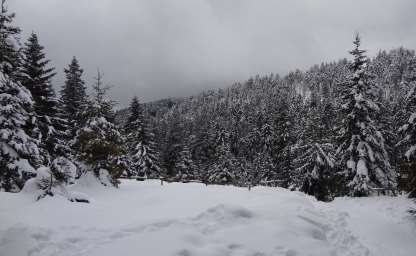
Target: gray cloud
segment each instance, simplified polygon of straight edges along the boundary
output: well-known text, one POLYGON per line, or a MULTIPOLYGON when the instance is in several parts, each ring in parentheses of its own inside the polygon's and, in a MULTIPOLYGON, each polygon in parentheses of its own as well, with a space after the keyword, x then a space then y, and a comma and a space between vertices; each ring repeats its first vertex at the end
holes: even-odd
POLYGON ((400 46, 416 49, 416 19, 414 15, 416 0, 336 0, 257 0, 73 0, 8 0, 9 9, 17 13, 16 22, 24 29, 24 37, 33 30, 38 33, 42 44, 47 48, 47 54, 59 72, 54 84, 59 88, 63 81, 63 69, 75 54, 84 68, 87 83, 91 84, 98 66, 105 74, 105 81, 116 86, 112 89, 112 97, 125 106, 133 95, 137 95, 144 101, 173 96, 184 96, 194 94, 205 88, 224 87, 237 80, 243 80, 254 74, 283 73, 296 68, 305 69, 311 65, 348 56, 353 34, 358 31, 363 35, 363 45, 372 56, 380 49, 389 49, 400 46))

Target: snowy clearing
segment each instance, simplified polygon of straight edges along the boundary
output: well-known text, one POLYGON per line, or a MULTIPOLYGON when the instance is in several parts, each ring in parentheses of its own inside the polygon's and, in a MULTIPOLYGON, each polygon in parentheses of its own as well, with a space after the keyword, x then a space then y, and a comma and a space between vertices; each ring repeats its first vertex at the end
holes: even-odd
POLYGON ((89 184, 79 185, 71 189, 89 194, 91 204, 72 203, 63 198, 47 198, 37 202, 25 194, 0 193, 0 256, 55 256, 149 255, 175 255, 180 256, 203 255, 257 255, 284 255, 288 256, 305 255, 338 255, 413 256, 416 251, 416 222, 406 213, 413 202, 404 197, 340 198, 331 203, 318 202, 313 197, 279 188, 256 187, 250 190, 228 186, 206 186, 202 184, 191 184, 172 183, 161 186, 159 181, 150 181, 140 182, 123 179, 120 189, 106 188, 89 184))

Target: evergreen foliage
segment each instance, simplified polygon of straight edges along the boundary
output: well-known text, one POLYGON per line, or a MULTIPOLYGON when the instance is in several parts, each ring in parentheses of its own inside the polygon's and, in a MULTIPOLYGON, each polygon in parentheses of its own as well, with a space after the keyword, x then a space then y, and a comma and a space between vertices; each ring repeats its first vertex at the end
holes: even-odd
POLYGON ((0 26, 0 131, 0 191, 5 191, 18 192, 23 186, 26 179, 32 175, 41 162, 41 155, 38 148, 39 140, 31 135, 36 120, 33 110, 33 99, 29 91, 21 85, 17 79, 18 69, 18 53, 16 37, 19 35, 20 29, 11 25, 15 14, 9 14, 6 9, 4 0, 1 3, 0 26))
POLYGON ((416 126, 416 67, 416 56, 410 63, 407 75, 406 76, 406 81, 408 84, 410 89, 406 99, 406 105, 405 109, 408 111, 409 115, 408 119, 404 123, 404 125, 400 128, 399 132, 403 135, 403 139, 397 144, 402 148, 404 148, 404 155, 399 167, 400 169, 400 173, 404 178, 402 182, 402 188, 410 192, 409 196, 415 199, 416 195, 416 126))
POLYGON ((66 78, 65 83, 61 91, 61 99, 63 106, 62 108, 63 116, 68 122, 68 126, 70 130, 70 136, 74 136, 77 130, 85 124, 85 115, 86 109, 88 105, 88 101, 85 84, 82 78, 83 70, 81 69, 77 59, 74 56, 71 62, 68 67, 64 70, 66 78))
POLYGON ((52 86, 52 79, 55 75, 54 68, 48 68, 49 60, 45 58, 44 47, 40 45, 36 34, 32 33, 25 45, 22 51, 22 58, 20 70, 20 78, 21 84, 29 90, 34 100, 34 110, 36 114, 37 122, 36 124, 40 131, 41 137, 41 147, 44 157, 44 164, 47 165, 53 160, 50 159, 61 155, 65 155, 69 153, 69 149, 65 142, 66 122, 62 117, 59 107, 60 103, 52 86))
POLYGON ((17 70, 20 64, 19 48, 20 44, 18 40, 21 30, 19 27, 13 25, 13 21, 15 17, 15 13, 9 13, 6 4, 6 0, 1 0, 0 21, 0 68, 2 73, 12 78, 15 78, 17 70))
POLYGON ((130 115, 125 125, 125 130, 127 142, 127 149, 130 159, 130 165, 131 175, 142 177, 150 177, 154 178, 160 176, 160 169, 158 165, 159 157, 155 148, 154 135, 148 127, 142 108, 137 97, 134 97, 131 102, 130 107, 130 115))
POLYGON ((384 188, 391 189, 396 187, 395 175, 390 165, 388 156, 385 148, 383 135, 379 130, 373 118, 379 109, 377 102, 375 102, 375 86, 372 81, 367 69, 368 60, 364 54, 366 52, 360 49, 360 39, 358 34, 354 42, 355 48, 350 52, 354 58, 353 62, 350 67, 352 73, 348 81, 343 85, 342 98, 343 103, 342 108, 343 114, 342 127, 340 131, 340 145, 338 149, 342 171, 345 175, 348 183, 347 185, 351 195, 361 196, 368 195, 372 188, 384 188))
POLYGON ((76 132, 76 136, 74 144, 77 158, 85 163, 98 179, 105 185, 113 185, 117 186, 118 182, 117 178, 121 176, 125 171, 124 166, 119 164, 120 158, 124 153, 122 145, 123 138, 116 125, 107 120, 106 116, 109 114, 112 103, 106 99, 106 91, 102 86, 101 74, 99 72, 93 87, 94 91, 93 97, 88 106, 88 118, 84 125, 76 132))

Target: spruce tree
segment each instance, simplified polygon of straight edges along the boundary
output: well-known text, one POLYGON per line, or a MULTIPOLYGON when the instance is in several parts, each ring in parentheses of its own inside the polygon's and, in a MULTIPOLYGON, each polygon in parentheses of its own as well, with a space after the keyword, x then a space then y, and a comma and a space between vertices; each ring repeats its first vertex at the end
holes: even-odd
POLYGON ((252 180, 251 185, 257 185, 259 184, 269 186, 276 186, 280 185, 278 181, 277 180, 277 171, 274 164, 270 154, 266 153, 257 153, 253 161, 253 163, 252 180))
POLYGON ((315 99, 311 99, 312 102, 310 111, 308 112, 306 124, 302 135, 301 142, 297 149, 297 154, 294 163, 297 167, 295 173, 296 177, 295 181, 297 188, 306 193, 314 196, 319 200, 326 201, 330 201, 333 197, 335 183, 334 174, 335 169, 333 156, 334 148, 323 118, 323 112, 326 107, 315 99))
POLYGON ((414 58, 410 64, 408 73, 406 76, 406 81, 409 85, 410 90, 407 96, 405 109, 408 111, 409 115, 403 126, 399 129, 399 133, 403 135, 403 139, 396 145, 400 148, 404 148, 404 155, 400 157, 402 160, 399 166, 403 181, 402 182, 402 189, 410 192, 409 196, 415 199, 416 195, 416 126, 416 58, 414 58))
POLYGON ((66 78, 65 84, 62 88, 61 92, 61 99, 63 106, 63 117, 68 121, 68 125, 70 129, 70 133, 73 137, 77 129, 83 126, 85 119, 84 118, 88 100, 87 97, 85 84, 82 78, 83 70, 81 69, 77 59, 74 56, 71 62, 68 67, 64 70, 66 78))
POLYGON ((89 171, 92 171, 102 184, 107 185, 113 185, 117 186, 119 177, 125 172, 125 166, 118 164, 124 153, 122 145, 123 138, 116 125, 106 119, 106 115, 109 111, 108 106, 112 106, 111 100, 106 99, 106 91, 102 92, 101 81, 97 76, 96 81, 93 87, 94 91, 94 95, 88 105, 88 117, 83 126, 77 130, 74 145, 78 160, 85 163, 89 171))
POLYGON ((124 126, 125 131, 127 135, 139 129, 142 129, 144 116, 143 115, 143 111, 138 99, 136 95, 135 97, 132 98, 129 108, 129 115, 126 122, 124 126))
POLYGON ((179 181, 186 182, 198 179, 198 175, 196 174, 197 170, 195 165, 192 159, 191 153, 189 149, 189 146, 185 143, 182 148, 182 150, 179 155, 179 161, 177 161, 175 165, 175 169, 177 173, 175 179, 179 181))
POLYGON ((252 165, 254 169, 252 173, 252 185, 256 185, 260 183, 270 186, 277 186, 277 170, 275 167, 272 157, 274 154, 273 150, 274 136, 274 131, 272 125, 268 124, 269 120, 264 120, 259 123, 260 128, 258 131, 258 135, 259 139, 256 143, 252 145, 252 148, 257 148, 254 154, 253 159, 253 163, 252 165))
POLYGON ((156 149, 155 150, 154 136, 149 128, 144 116, 143 109, 136 96, 131 100, 130 109, 130 114, 124 128, 126 133, 127 147, 127 151, 130 158, 130 170, 132 170, 131 175, 142 177, 150 177, 154 178, 159 177, 160 173, 159 163, 159 158, 156 149))
POLYGON ((238 163, 236 158, 231 152, 230 147, 227 142, 225 142, 218 146, 217 151, 217 160, 213 162, 209 168, 204 180, 205 183, 214 184, 226 185, 235 184, 237 179, 236 175, 238 170, 238 163))
POLYGON ((273 144, 272 157, 274 165, 276 169, 277 176, 276 177, 279 181, 279 185, 285 188, 289 188, 290 185, 292 185, 292 180, 291 175, 294 169, 293 160, 293 147, 295 142, 294 139, 294 121, 292 117, 290 109, 290 105, 289 96, 286 90, 289 90, 284 87, 282 95, 280 95, 274 114, 273 112, 274 117, 273 126, 273 144))
POLYGON ((177 171, 175 167, 180 160, 180 154, 182 150, 183 144, 182 146, 183 132, 183 127, 178 113, 174 113, 170 118, 169 123, 169 128, 166 135, 163 156, 163 166, 165 170, 165 175, 170 178, 177 176, 177 171))
POLYGON ((17 73, 16 72, 20 64, 19 61, 19 48, 20 44, 18 40, 21 30, 20 28, 12 24, 15 17, 15 13, 9 13, 6 4, 6 0, 1 0, 0 25, 0 68, 2 72, 10 78, 16 78, 17 73))
POLYGON ((215 139, 212 133, 212 129, 207 123, 208 119, 203 122, 202 120, 197 120, 200 121, 195 124, 197 128, 194 136, 191 137, 190 146, 191 154, 194 161, 195 165, 197 165, 200 170, 206 170, 212 160, 215 159, 215 145, 214 141, 215 139))
POLYGON ((0 190, 18 192, 23 186, 25 181, 35 170, 40 164, 41 158, 38 147, 39 141, 31 137, 25 130, 26 125, 33 119, 33 113, 30 111, 33 105, 33 101, 29 91, 19 84, 15 82, 1 70, 0 73, 0 128, 0 190))
POLYGON ((31 136, 27 128, 32 126, 35 119, 33 112, 33 99, 29 91, 25 88, 17 81, 18 67, 18 53, 16 37, 19 35, 20 29, 11 25, 14 15, 7 12, 4 0, 1 2, 0 25, 0 191, 5 191, 18 192, 23 186, 25 181, 34 173, 36 168, 40 165, 41 158, 38 147, 39 141, 31 136))
POLYGON ((45 164, 51 163, 51 158, 68 154, 68 149, 64 141, 66 124, 64 119, 60 118, 59 101, 52 86, 51 80, 55 75, 54 68, 47 67, 50 61, 45 56, 43 52, 44 47, 40 45, 36 34, 32 33, 25 45, 22 51, 22 60, 20 70, 20 78, 21 84, 27 88, 31 93, 34 99, 34 109, 37 119, 37 126, 39 127, 42 138, 41 146, 45 160, 45 164))
POLYGON ((35 110, 39 113, 44 114, 48 113, 48 110, 55 107, 56 103, 54 99, 55 95, 51 82, 52 79, 56 74, 53 67, 48 67, 50 60, 47 59, 43 51, 44 47, 39 44, 38 37, 33 31, 22 50, 23 56, 20 70, 22 74, 21 82, 31 93, 35 101, 35 110))
POLYGON ((105 185, 118 185, 118 179, 124 171, 123 166, 118 165, 119 157, 123 154, 122 143, 123 142, 122 137, 117 128, 113 123, 109 122, 102 116, 98 116, 94 117, 90 117, 84 126, 78 130, 75 140, 74 147, 76 150, 78 160, 85 163, 89 171, 92 171, 95 176, 105 185))
POLYGON ((395 189, 396 185, 396 179, 395 174, 390 165, 388 156, 385 148, 383 136, 373 118, 379 109, 378 103, 374 102, 375 96, 375 87, 367 70, 368 61, 365 55, 365 51, 360 49, 360 37, 357 35, 354 42, 355 47, 350 53, 353 55, 354 59, 350 67, 352 73, 348 81, 343 85, 342 98, 343 103, 342 108, 343 115, 342 126, 340 132, 338 153, 340 160, 340 167, 346 178, 349 194, 355 196, 362 196, 369 195, 373 188, 395 189))
POLYGON ((113 109, 115 102, 110 99, 107 95, 108 91, 111 87, 103 84, 103 75, 98 68, 96 77, 94 77, 95 82, 92 87, 94 92, 93 98, 91 102, 87 106, 87 111, 81 115, 82 119, 85 119, 91 116, 101 116, 105 117, 108 121, 113 122, 114 120, 114 113, 113 109))

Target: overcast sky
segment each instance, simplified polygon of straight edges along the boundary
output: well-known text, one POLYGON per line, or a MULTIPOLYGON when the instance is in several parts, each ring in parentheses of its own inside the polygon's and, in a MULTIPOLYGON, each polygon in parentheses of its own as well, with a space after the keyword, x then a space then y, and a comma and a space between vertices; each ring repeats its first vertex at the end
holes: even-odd
POLYGON ((33 30, 39 35, 40 42, 46 47, 47 55, 59 72, 54 82, 59 89, 63 82, 63 69, 75 54, 84 69, 86 82, 90 86, 98 66, 105 75, 106 82, 115 86, 110 95, 124 107, 134 94, 144 101, 195 94, 206 88, 226 87, 234 81, 242 81, 255 74, 284 73, 297 68, 304 69, 316 63, 349 57, 347 52, 351 47, 354 33, 359 31, 363 38, 363 47, 369 50, 370 55, 375 55, 379 49, 389 49, 401 46, 416 49, 416 0, 410 0, 8 0, 9 9, 17 14, 16 23, 24 30, 23 39, 33 30))

